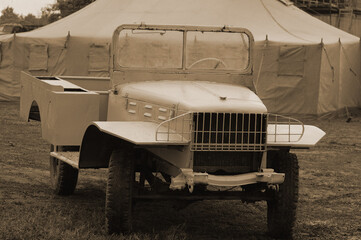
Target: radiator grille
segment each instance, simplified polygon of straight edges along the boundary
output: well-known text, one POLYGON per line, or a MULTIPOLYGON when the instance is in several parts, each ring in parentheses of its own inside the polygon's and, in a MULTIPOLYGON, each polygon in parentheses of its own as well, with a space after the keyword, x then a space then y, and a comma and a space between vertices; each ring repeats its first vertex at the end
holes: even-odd
POLYGON ((193 151, 253 151, 251 152, 260 151, 266 151, 267 120, 267 114, 241 113, 201 113, 193 113, 193 127, 191 149, 193 151))
POLYGON ((191 151, 231 151, 254 152, 262 152, 266 151, 266 139, 273 143, 290 143, 300 141, 304 133, 304 124, 296 119, 273 114, 237 113, 221 113, 199 112, 187 112, 162 122, 157 126, 156 133, 156 141, 190 143, 191 151))
POLYGON ((262 152, 231 152, 209 151, 198 151, 194 153, 193 171, 213 173, 219 172, 223 174, 226 173, 243 173, 255 171, 258 171, 262 157, 262 152))

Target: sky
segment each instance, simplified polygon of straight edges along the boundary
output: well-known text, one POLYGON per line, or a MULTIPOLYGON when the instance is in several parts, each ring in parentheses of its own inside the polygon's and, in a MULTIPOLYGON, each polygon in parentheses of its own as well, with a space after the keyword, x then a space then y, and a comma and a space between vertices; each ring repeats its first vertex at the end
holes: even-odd
POLYGON ((29 14, 30 13, 34 15, 39 17, 41 14, 41 8, 45 7, 50 4, 52 4, 56 2, 56 0, 0 0, 0 14, 1 16, 1 11, 7 7, 8 6, 13 8, 15 13, 21 15, 25 16, 29 14))

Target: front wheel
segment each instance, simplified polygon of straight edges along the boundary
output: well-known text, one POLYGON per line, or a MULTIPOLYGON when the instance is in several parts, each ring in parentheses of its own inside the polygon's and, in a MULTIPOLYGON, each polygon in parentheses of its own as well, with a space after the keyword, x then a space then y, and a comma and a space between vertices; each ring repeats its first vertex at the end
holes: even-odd
MULTIPOLYGON (((76 187, 78 176, 78 169, 73 168, 72 166, 56 158, 50 156, 50 177, 52 186, 54 190, 54 193, 58 195, 71 195, 74 191, 76 187)), ((51 151, 53 151, 55 146, 51 145, 51 151)))
POLYGON ((275 192, 275 196, 273 200, 267 201, 268 209, 267 213, 268 227, 269 232, 273 237, 282 238, 288 238, 292 236, 292 232, 293 228, 296 218, 296 210, 298 199, 298 192, 299 170, 298 161, 296 155, 288 152, 276 152, 270 160, 272 169, 273 167, 276 172, 285 173, 285 179, 284 183, 280 184, 278 192, 275 192))
POLYGON ((128 150, 117 150, 112 153, 110 159, 108 173, 108 178, 106 192, 106 205, 105 209, 106 223, 107 230, 109 234, 116 233, 126 233, 131 231, 132 227, 132 190, 135 177, 134 170, 134 162, 128 150))

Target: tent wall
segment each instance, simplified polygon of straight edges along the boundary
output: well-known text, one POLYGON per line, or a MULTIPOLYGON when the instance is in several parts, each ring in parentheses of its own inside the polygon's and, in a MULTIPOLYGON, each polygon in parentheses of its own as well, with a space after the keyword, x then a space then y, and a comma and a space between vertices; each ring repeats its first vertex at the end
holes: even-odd
POLYGON ((15 70, 14 63, 14 49, 13 38, 10 38, 0 41, 0 101, 10 101, 18 99, 20 88, 19 81, 13 80, 16 79, 14 68, 15 70))
POLYGON ((346 107, 354 107, 361 106, 361 70, 359 66, 361 55, 360 44, 356 43, 343 44, 340 40, 340 75, 339 98, 338 109, 346 107))
POLYGON ((340 41, 333 44, 324 45, 322 53, 321 68, 318 108, 317 114, 321 114, 338 110, 347 107, 361 107, 361 74, 360 69, 361 55, 360 44, 354 43, 344 44, 340 41))
POLYGON ((339 80, 340 72, 339 74, 340 66, 339 68, 340 50, 338 42, 333 44, 323 45, 322 57, 321 64, 320 87, 319 86, 318 113, 321 114, 327 112, 337 111, 338 107, 339 91, 338 92, 339 86, 339 80))
POLYGON ((14 41, 14 55, 15 59, 16 59, 14 63, 15 69, 17 75, 17 79, 20 79, 20 71, 27 71, 33 75, 39 76, 46 75, 63 75, 65 72, 65 57, 67 54, 68 48, 67 43, 68 41, 66 37, 62 38, 52 39, 40 39, 34 38, 16 37, 14 41))
POLYGON ((276 0, 182 0, 98 0, 79 11, 69 16, 42 28, 12 36, 0 36, 1 49, 0 72, 0 100, 11 100, 19 96, 20 91, 19 76, 21 71, 27 71, 34 75, 67 75, 100 77, 109 75, 110 63, 110 44, 112 33, 117 26, 130 23, 163 24, 178 24, 230 26, 246 27, 253 33, 256 44, 254 67, 254 75, 258 93, 270 112, 296 114, 322 114, 345 107, 361 106, 360 93, 361 60, 360 39, 327 24, 309 15, 292 5, 288 5, 276 0), (265 40, 267 34, 269 40, 265 40))
MULTIPOLYGON (((361 105, 360 94, 360 44, 312 44, 308 45, 286 44, 264 40, 256 43, 255 48, 254 80, 258 94, 270 112, 293 114, 321 114, 337 110, 346 106, 352 107, 361 105)), ((80 37, 67 36, 59 39, 41 39, 18 37, 12 38, 12 41, 2 43, 2 56, 6 58, 1 62, 0 78, 5 79, 8 84, 2 84, 1 92, 6 93, 1 95, 2 100, 10 100, 19 96, 20 87, 18 82, 20 71, 27 71, 34 75, 42 75, 109 76, 110 64, 110 43, 105 39, 88 39, 80 37)))
POLYGON ((307 45, 285 45, 278 43, 265 41, 257 44, 256 48, 255 81, 257 92, 260 97, 264 102, 270 112, 286 113, 317 114, 318 94, 321 59, 321 44, 307 45))
POLYGON ((79 38, 67 36, 60 38, 32 38, 17 36, 14 35, 6 39, 0 40, 0 101, 13 101, 18 99, 20 95, 20 71, 26 71, 35 76, 57 76, 61 75, 88 76, 96 76, 98 77, 109 76, 110 64, 110 45, 109 40, 101 40, 97 39, 91 40, 84 38, 79 38))
POLYGON ((69 37, 69 45, 66 57, 66 66, 64 75, 87 76, 105 77, 109 76, 110 64, 110 39, 92 39, 80 37, 69 37))

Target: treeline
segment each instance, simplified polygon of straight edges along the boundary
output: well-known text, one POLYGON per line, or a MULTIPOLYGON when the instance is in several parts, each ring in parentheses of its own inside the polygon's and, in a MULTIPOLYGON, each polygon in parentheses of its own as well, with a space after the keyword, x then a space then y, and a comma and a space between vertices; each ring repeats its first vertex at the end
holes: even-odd
POLYGON ((42 26, 51 23, 69 15, 79 10, 89 4, 96 0, 58 0, 55 4, 48 5, 38 10, 41 10, 41 16, 37 18, 34 14, 29 14, 25 16, 17 14, 16 11, 12 7, 8 7, 2 10, 1 9, 0 24, 9 23, 18 23, 24 26, 30 26, 28 25, 37 26, 42 26))

